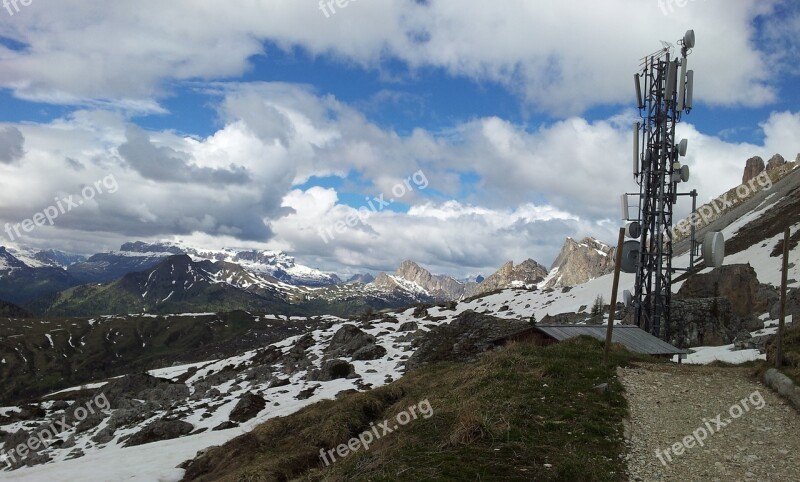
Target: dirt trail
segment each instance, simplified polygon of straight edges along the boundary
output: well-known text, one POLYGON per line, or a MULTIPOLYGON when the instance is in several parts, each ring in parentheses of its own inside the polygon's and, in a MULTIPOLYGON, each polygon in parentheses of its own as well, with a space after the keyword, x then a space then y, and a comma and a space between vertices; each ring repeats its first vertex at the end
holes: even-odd
POLYGON ((751 369, 646 364, 638 367, 618 370, 630 407, 629 448, 628 465, 631 481, 800 481, 800 413, 774 392, 751 378, 751 369))

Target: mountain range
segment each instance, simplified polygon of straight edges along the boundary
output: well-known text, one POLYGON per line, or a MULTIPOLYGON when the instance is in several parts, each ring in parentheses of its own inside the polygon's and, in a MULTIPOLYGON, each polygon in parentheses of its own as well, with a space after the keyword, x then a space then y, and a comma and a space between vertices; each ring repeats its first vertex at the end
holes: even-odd
POLYGON ((368 310, 463 299, 506 288, 558 287, 583 282, 609 272, 609 247, 589 237, 578 243, 568 238, 551 271, 560 274, 554 278, 543 265, 529 258, 516 266, 510 261, 485 279, 461 280, 445 275, 435 275, 411 260, 403 261, 394 273, 356 275, 344 283, 337 275, 298 264, 293 257, 278 251, 241 250, 233 249, 209 250, 173 243, 147 243, 139 241, 122 244, 120 250, 84 257, 55 250, 43 251, 0 249, 0 299, 19 305, 35 313, 57 316, 91 316, 104 314, 205 312, 241 309, 287 314, 347 314, 368 310))

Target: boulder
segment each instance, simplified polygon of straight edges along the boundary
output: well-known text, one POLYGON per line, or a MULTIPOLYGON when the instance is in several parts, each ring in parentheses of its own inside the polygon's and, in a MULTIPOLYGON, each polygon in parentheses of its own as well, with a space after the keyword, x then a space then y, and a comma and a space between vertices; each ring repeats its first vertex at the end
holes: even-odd
POLYGON ((740 330, 736 336, 733 342, 735 350, 741 350, 750 348, 752 341, 752 336, 750 332, 746 330, 740 330))
POLYGON ((179 420, 172 420, 168 421, 162 420, 158 420, 153 422, 129 438, 124 445, 127 447, 141 445, 158 441, 178 438, 187 435, 192 432, 194 426, 190 423, 179 420))
POLYGON ((375 360, 381 358, 387 354, 387 350, 381 345, 373 344, 361 348, 355 352, 352 356, 353 360, 375 360))
POLYGON ((300 391, 296 397, 297 400, 305 400, 313 396, 317 389, 321 387, 318 383, 300 391))
POLYGON ((410 332, 415 331, 418 329, 418 325, 416 322, 410 321, 400 325, 397 329, 397 332, 410 332))
POLYGON ((354 325, 350 324, 345 324, 334 334, 326 351, 326 355, 331 358, 347 356, 351 356, 363 347, 375 344, 375 337, 364 332, 354 325))
POLYGON ((247 393, 241 397, 232 411, 229 418, 232 421, 240 423, 248 421, 258 415, 266 406, 266 400, 260 395, 252 393, 247 393))
POLYGON ((679 290, 676 297, 680 299, 689 299, 723 297, 731 303, 732 315, 736 317, 748 317, 766 312, 769 308, 769 300, 759 282, 755 270, 749 265, 741 264, 737 265, 726 265, 715 269, 708 273, 699 273, 689 276, 679 290))
POLYGON ((350 378, 355 375, 355 369, 353 365, 344 360, 338 359, 326 360, 319 369, 309 370, 307 377, 308 380, 313 381, 330 381, 335 379, 350 378))

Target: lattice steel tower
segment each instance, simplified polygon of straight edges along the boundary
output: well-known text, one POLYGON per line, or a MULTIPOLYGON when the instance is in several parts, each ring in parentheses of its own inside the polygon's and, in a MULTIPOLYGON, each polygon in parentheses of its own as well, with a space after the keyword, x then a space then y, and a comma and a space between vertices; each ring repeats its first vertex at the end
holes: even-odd
MULTIPOLYGON (((664 48, 643 58, 640 72, 634 76, 638 107, 642 121, 634 124, 634 176, 639 188, 637 218, 630 219, 628 215, 628 195, 623 196, 624 216, 629 222, 626 234, 632 239, 624 244, 622 270, 637 274, 634 294, 626 294, 627 302, 633 306, 637 325, 662 339, 669 340, 673 334, 670 305, 671 299, 673 240, 673 208, 678 199, 678 183, 688 181, 689 175, 688 167, 681 165, 679 158, 686 155, 687 141, 676 142, 675 132, 683 114, 688 114, 692 107, 693 85, 693 71, 687 69, 687 58, 695 44, 694 32, 690 29, 679 42, 680 56, 673 57, 674 46, 662 41, 664 48)), ((683 195, 697 195, 695 191, 683 195)), ((695 247, 692 239, 692 253, 695 247)))

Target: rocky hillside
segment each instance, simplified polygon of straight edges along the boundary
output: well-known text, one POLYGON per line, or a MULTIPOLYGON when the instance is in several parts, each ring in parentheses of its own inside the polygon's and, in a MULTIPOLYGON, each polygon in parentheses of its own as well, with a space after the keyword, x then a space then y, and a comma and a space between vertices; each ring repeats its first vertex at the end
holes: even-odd
POLYGON ((511 260, 501 267, 498 271, 486 278, 480 283, 476 285, 472 285, 467 292, 468 296, 475 296, 494 291, 499 289, 533 287, 545 279, 548 273, 546 268, 531 258, 515 266, 511 260))
POLYGON ((379 273, 369 286, 392 292, 402 292, 436 301, 454 300, 463 297, 470 284, 459 281, 449 276, 443 275, 433 275, 413 261, 405 260, 393 274, 379 273))
POLYGON ((615 249, 595 239, 586 237, 579 242, 568 237, 558 256, 551 267, 550 273, 543 286, 552 288, 578 285, 598 277, 613 272, 615 249))

